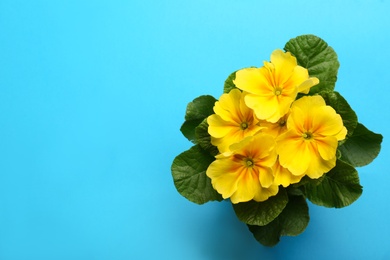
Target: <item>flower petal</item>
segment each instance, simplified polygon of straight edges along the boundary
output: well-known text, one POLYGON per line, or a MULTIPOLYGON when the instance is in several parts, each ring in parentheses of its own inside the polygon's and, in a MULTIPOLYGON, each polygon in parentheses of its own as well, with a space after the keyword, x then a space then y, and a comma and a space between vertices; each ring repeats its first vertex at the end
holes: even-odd
POLYGON ((248 92, 253 94, 262 95, 268 92, 272 92, 273 88, 272 87, 267 80, 264 75, 266 69, 264 68, 245 68, 247 69, 238 70, 236 73, 236 77, 233 81, 237 88, 248 92))
POLYGON ((311 77, 303 82, 298 86, 298 92, 306 94, 308 94, 310 90, 310 88, 318 84, 319 84, 319 79, 315 77, 311 77))
POLYGON ((230 122, 224 121, 219 115, 213 114, 214 115, 210 115, 207 119, 207 122, 209 126, 208 129, 209 134, 213 137, 217 138, 221 138, 225 136, 230 132, 236 128, 240 128, 237 126, 230 122))
POLYGON ((241 93, 238 89, 234 89, 227 94, 225 94, 221 95, 220 99, 215 104, 214 108, 213 108, 215 113, 219 115, 224 120, 230 122, 234 122, 240 125, 242 116, 240 108, 241 93))
POLYGON ((297 176, 305 173, 311 162, 313 153, 313 148, 311 142, 305 140, 301 137, 296 135, 293 131, 287 131, 285 134, 281 135, 277 142, 277 151, 279 155, 279 161, 281 165, 289 170, 293 174, 297 176))
POLYGON ((308 121, 307 118, 307 114, 298 107, 295 107, 295 109, 291 111, 290 115, 287 120, 287 129, 290 129, 295 131, 296 135, 300 135, 306 131, 307 127, 306 121, 307 122, 308 121))
POLYGON ((273 172, 271 168, 265 167, 259 167, 255 168, 257 169, 259 173, 258 173, 260 184, 263 188, 268 188, 273 184, 274 180, 273 172))
POLYGON ((271 57, 271 63, 274 64, 275 70, 274 74, 275 82, 276 86, 280 86, 286 82, 290 77, 294 70, 297 65, 297 62, 295 57, 290 54, 292 53, 286 52, 286 53, 279 49, 272 52, 271 57))
POLYGON ((251 171, 251 169, 246 169, 239 180, 237 184, 237 189, 234 193, 230 198, 233 204, 234 203, 245 202, 253 199, 258 190, 261 188, 258 179, 257 174, 251 171))
POLYGON ((337 148, 338 147, 338 143, 337 139, 333 136, 327 136, 325 137, 317 137, 316 136, 315 141, 317 145, 318 151, 323 160, 329 160, 335 157, 337 148))
POLYGON ((286 187, 290 185, 291 184, 297 183, 301 180, 304 175, 305 174, 299 175, 297 176, 292 174, 289 170, 285 168, 280 165, 279 161, 277 161, 274 166, 273 168, 273 172, 275 176, 274 183, 278 185, 283 185, 281 186, 286 187))
MULTIPOLYGON (((276 96, 270 96, 266 97, 249 94, 245 96, 245 102, 247 106, 253 109, 255 114, 256 114, 256 117, 260 119, 265 120, 273 122, 267 119, 271 118, 275 118, 275 114, 279 115, 278 111, 279 105, 278 100, 276 96)), ((280 117, 276 120, 273 121, 276 122, 280 117)))
POLYGON ((274 116, 269 117, 267 120, 274 123, 280 120, 280 118, 284 116, 289 112, 291 104, 292 104, 294 100, 296 95, 288 96, 287 96, 282 95, 278 97, 279 105, 277 112, 277 113, 274 114, 274 116))
POLYGON ((313 119, 313 132, 323 136, 336 136, 337 140, 343 140, 347 133, 347 129, 343 126, 343 122, 341 117, 331 106, 325 106, 320 108, 316 111, 316 115, 313 119))
POLYGON ((211 163, 206 171, 206 175, 212 180, 212 184, 214 188, 217 192, 221 194, 224 199, 228 198, 237 190, 238 182, 242 173, 244 169, 242 166, 227 158, 223 159, 216 160, 211 163))
MULTIPOLYGON (((296 65, 293 70, 289 79, 288 85, 289 84, 290 84, 297 88, 299 86, 305 81, 309 78, 309 74, 307 69, 302 67, 298 65, 296 65)), ((287 82, 286 83, 287 85, 287 82)))
POLYGON ((277 194, 279 190, 279 189, 278 185, 274 185, 276 184, 272 185, 268 188, 264 188, 260 187, 260 188, 254 196, 253 200, 260 202, 267 200, 268 198, 277 194))
POLYGON ((270 135, 263 134, 259 134, 254 136, 252 142, 248 143, 248 144, 244 149, 243 153, 250 157, 254 158, 255 163, 256 163, 267 166, 272 166, 275 160, 276 160, 276 155, 274 152, 275 144, 276 146, 275 139, 270 135), (271 158, 271 165, 265 164, 267 165, 263 164, 266 163, 267 159, 268 158, 265 158, 270 156, 275 157, 275 158, 271 158))
POLYGON ((315 95, 313 96, 305 96, 295 101, 292 107, 292 108, 297 107, 306 112, 308 112, 315 107, 319 107, 326 106, 325 100, 319 95, 315 95))
POLYGON ((336 166, 336 156, 333 158, 329 160, 324 160, 319 156, 316 157, 313 157, 313 161, 312 162, 309 166, 306 173, 305 174, 309 177, 313 179, 317 179, 322 176, 323 176, 323 174, 329 171, 336 166))

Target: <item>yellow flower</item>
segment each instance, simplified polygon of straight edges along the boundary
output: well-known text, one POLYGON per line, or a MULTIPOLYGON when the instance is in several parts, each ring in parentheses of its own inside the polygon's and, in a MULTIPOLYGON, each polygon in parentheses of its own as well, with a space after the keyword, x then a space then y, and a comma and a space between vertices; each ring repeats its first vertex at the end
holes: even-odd
POLYGON ((221 153, 228 152, 231 145, 239 142, 248 136, 253 136, 263 128, 258 125, 259 120, 255 118, 253 111, 245 105, 244 98, 244 93, 237 89, 233 89, 227 94, 223 94, 220 98, 220 100, 215 103, 214 110, 215 114, 208 117, 207 121, 209 126, 208 131, 211 136, 211 143, 218 148, 221 153))
POLYGON ((271 62, 264 62, 264 66, 260 68, 248 68, 237 71, 235 80, 233 81, 237 88, 248 92, 245 98, 245 102, 248 107, 252 108, 259 119, 266 120, 274 123, 287 113, 292 103, 296 98, 297 94, 300 92, 307 94, 311 87, 319 83, 318 79, 314 77, 309 78, 308 70, 298 65, 296 58, 291 55, 291 53, 280 50, 275 50, 271 55, 271 62))
POLYGON ((207 176, 211 179, 214 189, 221 194, 224 199, 230 198, 233 204, 252 200, 259 201, 265 201, 271 196, 276 195, 278 191, 278 185, 274 184, 274 179, 271 167, 274 165, 277 157, 275 150, 275 140, 271 135, 259 134, 252 137, 248 137, 238 144, 234 145, 234 150, 232 154, 228 155, 221 154, 216 156, 216 160, 211 163, 206 172, 207 176))
POLYGON ((321 96, 305 96, 293 103, 290 115, 287 121, 287 131, 277 138, 277 151, 279 155, 279 160, 281 165, 289 170, 293 175, 298 176, 303 174, 307 175, 311 178, 319 178, 335 166, 336 160, 336 152, 338 145, 338 141, 343 140, 347 134, 347 130, 343 125, 342 118, 331 106, 327 106, 324 100, 321 96))

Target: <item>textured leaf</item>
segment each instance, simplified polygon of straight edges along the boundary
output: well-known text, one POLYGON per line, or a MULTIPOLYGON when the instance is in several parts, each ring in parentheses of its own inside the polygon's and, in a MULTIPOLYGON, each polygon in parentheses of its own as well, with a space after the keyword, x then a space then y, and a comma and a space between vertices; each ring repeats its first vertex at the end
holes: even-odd
POLYGON ((325 176, 326 175, 324 175, 317 179, 312 179, 307 176, 304 176, 301 180, 300 182, 293 184, 288 187, 290 187, 294 189, 296 188, 300 188, 302 186, 308 184, 306 183, 311 183, 313 185, 317 185, 321 183, 325 176))
POLYGON ((286 191, 281 187, 277 195, 271 197, 264 202, 260 202, 252 201, 233 204, 234 211, 239 219, 246 224, 263 226, 266 225, 276 218, 282 211, 285 207, 288 201, 288 197, 286 191))
POLYGON ((310 94, 318 93, 319 91, 328 90, 333 90, 335 86, 335 82, 337 81, 337 73, 340 65, 336 53, 327 43, 317 36, 311 35, 303 35, 292 39, 288 42, 286 44, 284 49, 292 53, 297 59, 299 65, 308 69, 309 75, 319 78, 319 84, 311 88, 310 94))
POLYGON ((357 172, 354 167, 337 159, 336 166, 325 175, 321 183, 317 185, 309 183, 306 184, 304 188, 305 193, 308 199, 315 204, 322 206, 339 208, 347 206, 351 204, 361 196, 362 192, 362 187, 359 182, 359 177, 357 172))
POLYGON ((232 89, 236 89, 237 88, 233 82, 234 79, 235 81, 236 74, 236 70, 235 72, 231 73, 225 81, 224 86, 224 90, 223 92, 225 93, 229 93, 232 89))
POLYGON ((210 154, 215 156, 216 155, 219 153, 218 148, 211 144, 211 137, 209 133, 208 132, 208 126, 207 119, 204 119, 201 124, 200 124, 196 127, 195 132, 196 141, 202 148, 203 149, 209 152, 210 154))
POLYGON ((309 218, 308 207, 306 200, 303 196, 290 196, 288 203, 279 216, 272 221, 268 224, 264 226, 248 225, 249 229, 253 234, 257 241, 261 243, 266 246, 273 246, 277 244, 280 240, 280 236, 284 235, 289 236, 295 236, 301 234, 306 228, 309 222, 309 218))
POLYGON ((327 91, 329 92, 321 92, 319 93, 324 99, 327 105, 332 106, 335 110, 342 118, 344 126, 347 128, 348 132, 347 136, 351 136, 358 123, 358 119, 356 114, 352 109, 346 100, 337 92, 331 91, 333 92, 327 91))
POLYGON ((182 153, 175 158, 172 164, 171 170, 174 181, 174 184, 179 193, 186 198, 191 201, 198 204, 203 204, 209 201, 216 200, 221 201, 222 199, 221 195, 216 192, 212 187, 210 178, 206 174, 207 167, 216 159, 198 145, 195 145, 188 150, 182 153))
POLYGON ((338 148, 341 153, 341 160, 346 162, 356 167, 364 166, 372 162, 376 158, 380 151, 381 147, 381 143, 383 138, 382 135, 374 133, 366 128, 363 124, 358 123, 358 124, 354 131, 353 135, 349 138, 338 148))
POLYGON ((195 138, 196 140, 195 133, 195 128, 202 122, 199 118, 198 120, 193 120, 185 121, 182 125, 180 129, 180 130, 185 137, 190 141, 194 143, 196 143, 195 138))
POLYGON ((185 117, 185 121, 180 129, 184 136, 189 140, 195 143, 195 128, 206 118, 210 115, 214 113, 213 110, 214 105, 217 100, 213 97, 209 95, 205 95, 199 97, 195 99, 187 105, 186 113, 185 117))

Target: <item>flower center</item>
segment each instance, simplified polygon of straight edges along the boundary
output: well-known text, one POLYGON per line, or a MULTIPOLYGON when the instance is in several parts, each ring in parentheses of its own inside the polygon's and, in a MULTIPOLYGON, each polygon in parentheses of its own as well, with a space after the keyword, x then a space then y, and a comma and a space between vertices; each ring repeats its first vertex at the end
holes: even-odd
POLYGON ((246 167, 251 168, 252 168, 254 164, 252 160, 253 159, 246 158, 245 163, 246 167))
POLYGON ((241 130, 244 130, 248 128, 249 126, 250 125, 246 122, 242 122, 240 125, 241 130))
POLYGON ((282 89, 278 87, 276 87, 274 91, 274 93, 277 97, 278 96, 282 94, 282 89))
POLYGON ((312 133, 308 132, 306 132, 302 134, 302 136, 305 140, 309 140, 313 138, 313 137, 312 133))
POLYGON ((280 119, 278 123, 280 127, 284 127, 286 125, 286 121, 284 119, 280 119))

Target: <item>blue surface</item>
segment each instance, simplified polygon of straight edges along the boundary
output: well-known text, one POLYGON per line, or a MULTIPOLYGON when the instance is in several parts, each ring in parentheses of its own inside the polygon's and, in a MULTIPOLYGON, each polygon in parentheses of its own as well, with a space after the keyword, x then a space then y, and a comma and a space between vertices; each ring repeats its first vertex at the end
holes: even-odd
POLYGON ((377 1, 262 1, 205 0, 175 1, 41 1, 1 0, 0 8, 0 259, 240 259, 390 259, 389 189, 390 177, 388 170, 389 103, 388 90, 390 1, 377 1), (310 204, 311 221, 305 232, 296 238, 284 237, 276 247, 266 248, 256 242, 244 224, 237 220, 229 203, 214 203, 198 206, 181 197, 174 188, 170 168, 173 157, 192 146, 179 132, 187 103, 199 95, 210 94, 219 98, 225 78, 234 70, 249 66, 260 66, 275 48, 282 48, 289 39, 307 33, 315 34, 326 40, 338 53, 341 65, 336 89, 344 95, 358 114, 360 121, 373 131, 382 133, 385 137, 380 155, 371 165, 359 169, 364 192, 360 199, 351 206, 341 209, 327 209, 310 204))

